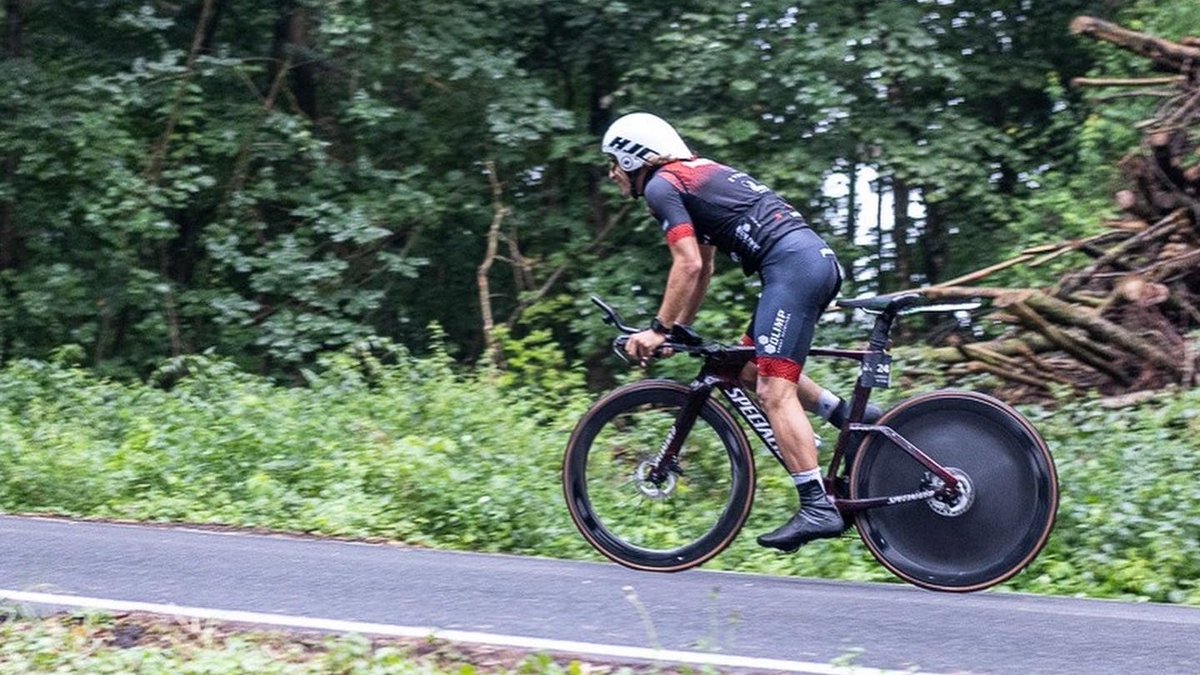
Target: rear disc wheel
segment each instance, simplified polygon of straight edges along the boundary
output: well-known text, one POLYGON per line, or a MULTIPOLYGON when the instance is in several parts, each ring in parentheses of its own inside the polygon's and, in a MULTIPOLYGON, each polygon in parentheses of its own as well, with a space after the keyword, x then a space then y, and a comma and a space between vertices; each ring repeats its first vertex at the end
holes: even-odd
MULTIPOLYGON (((1003 582, 1022 570, 1043 549, 1054 524, 1058 502, 1057 476, 1050 452, 1036 430, 1014 409, 991 397, 971 392, 936 392, 912 399, 889 411, 877 424, 889 426, 948 470, 961 484, 957 493, 874 508, 857 514, 856 522, 862 539, 874 556, 887 568, 905 581, 933 590, 972 592, 1003 582)), ((944 482, 881 434, 871 434, 860 447, 850 472, 850 495, 855 499, 911 494, 944 487, 944 482)))

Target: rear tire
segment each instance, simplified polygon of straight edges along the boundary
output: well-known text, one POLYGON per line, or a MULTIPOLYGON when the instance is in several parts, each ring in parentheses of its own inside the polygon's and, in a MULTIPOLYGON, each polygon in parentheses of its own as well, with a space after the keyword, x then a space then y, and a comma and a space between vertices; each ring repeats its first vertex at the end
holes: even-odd
MULTIPOLYGON (((859 512, 856 519, 861 538, 878 561, 903 580, 933 590, 964 592, 980 590, 1007 580, 1026 567, 1043 548, 1053 527, 1058 505, 1058 485, 1055 467, 1047 446, 1034 428, 1014 409, 995 399, 978 393, 941 391, 910 399, 891 410, 877 423, 892 428, 952 473, 963 478, 968 494, 951 503, 930 499, 884 506, 859 512)), ((850 495, 856 499, 909 494, 941 483, 892 441, 879 434, 870 434, 860 447, 850 472, 850 495)))
POLYGON ((756 469, 745 434, 724 408, 709 398, 682 447, 676 468, 661 485, 645 479, 644 471, 656 459, 678 415, 692 393, 688 387, 672 381, 647 380, 620 387, 595 404, 578 423, 568 444, 563 463, 563 490, 572 520, 590 544, 614 562, 639 570, 673 572, 700 565, 727 547, 743 526, 752 507, 756 469))

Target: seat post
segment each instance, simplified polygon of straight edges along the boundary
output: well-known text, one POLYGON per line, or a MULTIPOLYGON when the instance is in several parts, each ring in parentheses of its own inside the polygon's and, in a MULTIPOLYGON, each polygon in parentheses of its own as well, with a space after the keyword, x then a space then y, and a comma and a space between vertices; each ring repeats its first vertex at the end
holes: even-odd
POLYGON ((896 315, 894 312, 889 309, 881 313, 876 317, 874 325, 869 341, 869 348, 873 351, 885 351, 888 347, 890 331, 896 315))
POLYGON ((870 339, 870 347, 872 351, 884 351, 888 348, 890 331, 894 321, 901 312, 924 303, 925 299, 919 292, 909 292, 896 295, 887 295, 855 300, 840 300, 836 303, 841 307, 859 309, 872 313, 878 312, 870 339))

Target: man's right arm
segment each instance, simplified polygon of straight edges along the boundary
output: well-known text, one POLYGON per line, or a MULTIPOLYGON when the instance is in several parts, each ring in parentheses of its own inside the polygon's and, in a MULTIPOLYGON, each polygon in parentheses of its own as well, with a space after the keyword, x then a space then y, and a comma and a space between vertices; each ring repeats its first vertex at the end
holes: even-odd
POLYGON ((699 250, 701 257, 701 267, 699 276, 695 279, 695 283, 681 313, 675 317, 674 323, 686 325, 692 324, 705 298, 714 270, 714 259, 715 247, 708 245, 699 245, 699 250))
POLYGON ((656 176, 646 185, 645 198, 652 212, 662 223, 664 235, 672 256, 672 266, 662 304, 658 317, 665 325, 688 324, 693 320, 704 298, 713 271, 713 247, 699 244, 690 213, 685 208, 681 191, 668 177, 656 176))

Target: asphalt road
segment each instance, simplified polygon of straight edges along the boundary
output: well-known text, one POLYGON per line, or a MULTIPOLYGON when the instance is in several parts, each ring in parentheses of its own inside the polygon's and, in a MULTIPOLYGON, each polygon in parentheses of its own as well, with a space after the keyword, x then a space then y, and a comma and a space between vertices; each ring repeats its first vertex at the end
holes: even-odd
POLYGON ((0 590, 32 592, 454 630, 626 646, 701 651, 822 664, 850 662, 857 666, 945 673, 1200 673, 1200 609, 989 592, 966 595, 941 594, 899 585, 847 583, 700 571, 666 575, 629 571, 617 565, 424 550, 393 546, 246 534, 0 516, 0 590))

